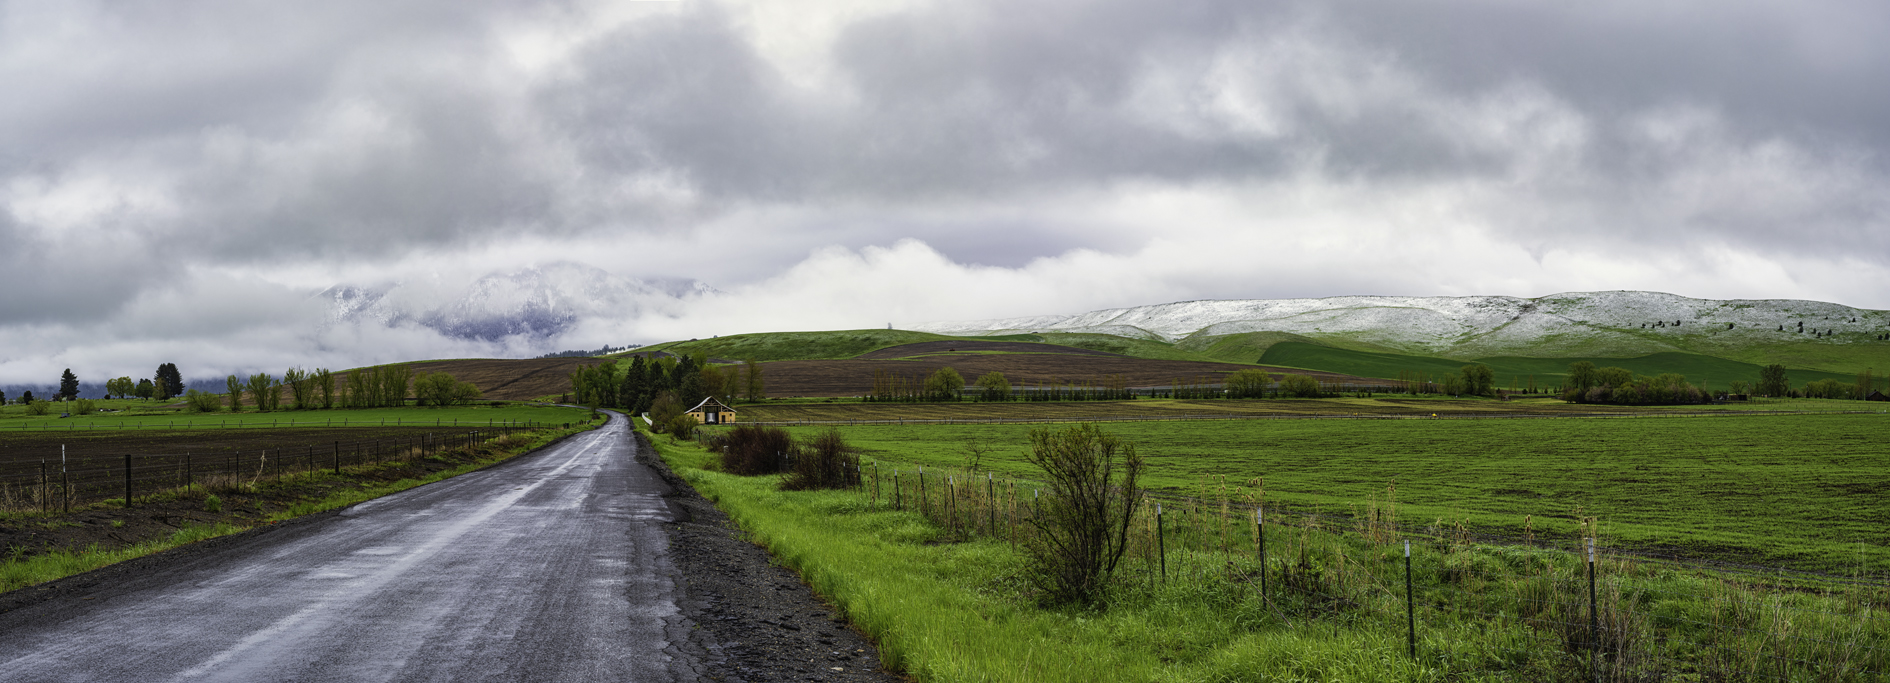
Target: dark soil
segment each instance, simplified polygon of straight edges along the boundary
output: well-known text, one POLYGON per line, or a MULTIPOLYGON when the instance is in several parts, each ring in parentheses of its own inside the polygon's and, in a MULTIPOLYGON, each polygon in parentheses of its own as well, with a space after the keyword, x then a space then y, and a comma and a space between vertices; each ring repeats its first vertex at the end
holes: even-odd
MULTIPOLYGON (((89 549, 115 550, 143 542, 168 538, 185 525, 210 525, 221 523, 239 527, 263 526, 267 517, 304 501, 318 500, 338 490, 382 485, 403 479, 419 479, 440 471, 499 455, 499 450, 487 444, 475 450, 462 447, 447 448, 402 462, 386 462, 377 467, 347 467, 339 477, 325 471, 316 477, 289 477, 280 482, 269 476, 248 478, 244 487, 234 480, 220 479, 215 485, 137 492, 129 509, 119 501, 105 504, 81 498, 70 512, 27 516, 0 521, 0 551, 11 556, 27 557, 58 549, 77 552, 89 549), (208 495, 217 495, 220 505, 216 513, 205 508, 208 495)), ((134 432, 128 432, 120 438, 141 438, 134 432)))
POLYGON ((709 655, 703 669, 709 681, 900 681, 909 680, 882 670, 877 648, 811 592, 795 572, 777 565, 766 550, 746 540, 742 532, 718 509, 668 468, 644 436, 639 433, 638 460, 658 473, 672 488, 671 506, 688 514, 670 527, 672 561, 682 575, 680 609, 698 627, 690 632, 698 647, 709 655))
MULTIPOLYGON (((63 432, 35 431, 0 435, 0 505, 18 508, 22 499, 37 506, 43 485, 52 505, 64 508, 67 502, 60 488, 62 481, 71 484, 71 507, 80 508, 102 499, 123 499, 126 455, 131 454, 133 496, 146 496, 181 486, 188 480, 201 482, 235 474, 272 480, 276 473, 334 466, 336 459, 346 466, 382 460, 406 447, 424 443, 447 444, 462 438, 472 428, 400 427, 351 427, 347 428, 147 430, 63 432)), ((490 436, 503 430, 481 429, 490 436)))
POLYGON ((879 349, 855 356, 854 360, 897 359, 932 354, 960 352, 994 352, 1081 355, 1129 358, 1125 355, 1102 351, 1042 343, 949 340, 906 344, 879 349))
POLYGON ((1263 369, 1275 374, 1290 373, 1304 374, 1323 381, 1368 384, 1389 384, 1384 380, 1374 380, 1330 373, 1213 362, 1140 359, 1097 352, 1072 353, 968 353, 962 344, 958 354, 948 352, 906 360, 865 358, 842 360, 808 360, 762 362, 769 397, 845 397, 866 395, 872 391, 875 372, 883 371, 921 383, 926 376, 941 367, 952 367, 969 382, 989 372, 1000 372, 1014 385, 1033 386, 1040 383, 1102 382, 1118 375, 1128 387, 1167 387, 1178 381, 1191 384, 1220 383, 1228 373, 1249 369, 1263 369))

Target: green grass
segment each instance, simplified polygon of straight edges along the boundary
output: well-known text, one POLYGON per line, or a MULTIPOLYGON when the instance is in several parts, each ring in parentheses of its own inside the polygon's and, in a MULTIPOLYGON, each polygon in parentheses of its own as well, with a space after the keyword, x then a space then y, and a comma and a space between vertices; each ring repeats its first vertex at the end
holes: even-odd
POLYGON ((257 411, 194 413, 145 401, 121 401, 123 413, 98 413, 61 418, 57 410, 46 416, 29 415, 22 406, 10 406, 0 413, 0 431, 49 429, 70 430, 115 430, 193 428, 269 428, 341 426, 422 425, 460 426, 502 424, 510 421, 548 423, 576 422, 589 415, 586 409, 510 404, 494 407, 486 405, 439 408, 401 408, 257 411))
POLYGON ((114 550, 102 550, 96 546, 80 551, 57 550, 22 558, 9 558, 0 562, 0 592, 59 579, 195 542, 239 532, 244 529, 226 524, 202 525, 187 522, 168 538, 141 543, 114 550))
MULTIPOLYGON (((939 516, 892 510, 859 491, 780 492, 775 477, 742 478, 713 472, 709 454, 657 438, 658 449, 677 472, 734 518, 748 538, 767 548, 879 645, 882 661, 919 681, 1453 681, 1584 680, 1587 660, 1577 644, 1587 624, 1585 566, 1568 552, 1464 545, 1436 538, 1420 543, 1411 562, 1418 601, 1417 658, 1405 655, 1404 560, 1390 539, 1311 529, 1273 528, 1268 574, 1279 581, 1265 598, 1258 591, 1256 558, 1237 528, 1232 552, 1216 551, 1214 535, 1171 507, 1164 572, 1142 521, 1105 610, 1038 607, 1024 579, 1025 561, 1003 537, 948 530, 939 516)), ((1890 665, 1875 647, 1890 635, 1878 592, 1769 591, 1748 581, 1730 582, 1689 570, 1605 560, 1599 566, 1601 622, 1629 639, 1602 661, 1608 680, 1729 680, 1762 668, 1792 681, 1871 680, 1866 672, 1890 665), (1619 673, 1607 670, 1609 661, 1630 662, 1619 673)))
MULTIPOLYGON (((1577 512, 1601 517, 1605 541, 1621 546, 1672 551, 1694 556, 1836 571, 1855 570, 1862 550, 1867 567, 1890 567, 1890 453, 1882 447, 1890 414, 1851 415, 1429 420, 1258 420, 1219 422, 1112 423, 1105 428, 1135 444, 1149 460, 1147 486, 1187 494, 1218 475, 1233 483, 1263 480, 1266 499, 1301 512, 1350 513, 1387 498, 1387 488, 1395 482, 1398 509, 1405 520, 1429 525, 1438 519, 1506 535, 1523 535, 1526 515, 1537 534, 1571 537, 1577 512)), ((1031 425, 843 426, 848 443, 867 449, 867 458, 945 468, 965 465, 964 445, 977 440, 996 446, 984 462, 1003 476, 1028 477, 1032 473, 1023 456, 1031 425)), ((821 427, 790 428, 801 436, 821 427)))
MULTIPOLYGON (((1526 385, 1528 377, 1534 376, 1538 386, 1559 384, 1565 376, 1569 365, 1583 359, 1599 367, 1620 366, 1641 375, 1652 376, 1669 372, 1683 374, 1695 385, 1724 390, 1734 380, 1757 382, 1760 369, 1758 365, 1698 354, 1669 352, 1630 358, 1553 358, 1495 357, 1467 361, 1442 358, 1347 350, 1301 342, 1284 341, 1270 346, 1259 359, 1262 364, 1319 370, 1366 377, 1397 378, 1401 372, 1422 371, 1434 377, 1459 371, 1466 363, 1477 362, 1489 365, 1495 373, 1500 387, 1509 387, 1514 379, 1519 386, 1526 385)), ((1821 379, 1832 378, 1849 384, 1855 376, 1794 368, 1786 374, 1794 386, 1821 379)))

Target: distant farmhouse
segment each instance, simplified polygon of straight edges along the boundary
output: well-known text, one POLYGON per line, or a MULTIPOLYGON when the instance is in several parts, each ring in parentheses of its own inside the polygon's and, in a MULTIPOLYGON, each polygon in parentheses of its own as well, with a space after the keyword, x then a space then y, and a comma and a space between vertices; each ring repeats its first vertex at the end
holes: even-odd
POLYGON ((1874 390, 1865 399, 1869 401, 1890 401, 1890 396, 1888 396, 1881 390, 1874 390))
POLYGON ((732 423, 736 421, 736 411, 711 397, 705 399, 697 406, 686 413, 697 420, 698 424, 708 425, 715 424, 732 423))

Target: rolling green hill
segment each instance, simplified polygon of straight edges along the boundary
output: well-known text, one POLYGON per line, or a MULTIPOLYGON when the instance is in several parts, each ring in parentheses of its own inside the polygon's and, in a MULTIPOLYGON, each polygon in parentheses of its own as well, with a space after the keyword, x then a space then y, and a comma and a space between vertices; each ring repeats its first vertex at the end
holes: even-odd
MULTIPOLYGON (((1647 376, 1671 372, 1684 375, 1695 385, 1722 389, 1735 380, 1758 381, 1760 365, 1692 353, 1666 352, 1626 358, 1587 357, 1541 358, 1506 356, 1475 359, 1493 368, 1499 386, 1509 386, 1513 377, 1523 385, 1531 375, 1540 384, 1559 384, 1571 363, 1586 360, 1599 367, 1616 366, 1647 376)), ((1468 361, 1431 357, 1355 351, 1298 342, 1280 342, 1269 347, 1259 360, 1262 364, 1319 370, 1370 377, 1397 378, 1401 372, 1418 371, 1436 375, 1457 371, 1468 361)), ((1789 369, 1787 378, 1795 387, 1810 381, 1829 378, 1849 383, 1855 376, 1804 369, 1789 369)))
POLYGON ((1734 380, 1756 381, 1761 365, 1775 361, 1786 365, 1793 386, 1828 378, 1848 383, 1855 378, 1854 372, 1813 369, 1881 366, 1890 372, 1890 358, 1878 359, 1881 347, 1839 348, 1850 355, 1842 359, 1831 358, 1832 346, 1778 345, 1761 349, 1747 348, 1734 357, 1677 351, 1615 356, 1580 355, 1540 357, 1509 355, 1464 359, 1400 353, 1369 342, 1354 340, 1339 342, 1284 332, 1261 332, 1191 336, 1174 343, 1099 333, 1058 332, 985 336, 956 336, 904 330, 865 329, 833 331, 755 333, 665 343, 642 347, 635 352, 705 353, 713 358, 767 361, 845 359, 887 347, 923 342, 952 340, 1034 342, 1096 350, 1155 360, 1213 361, 1300 368, 1360 376, 1394 379, 1404 372, 1423 372, 1434 376, 1457 371, 1468 362, 1484 362, 1495 371, 1499 386, 1527 385, 1532 375, 1539 386, 1560 384, 1569 364, 1584 359, 1600 367, 1617 366, 1648 376, 1669 372, 1680 373, 1698 386, 1723 389, 1734 380))

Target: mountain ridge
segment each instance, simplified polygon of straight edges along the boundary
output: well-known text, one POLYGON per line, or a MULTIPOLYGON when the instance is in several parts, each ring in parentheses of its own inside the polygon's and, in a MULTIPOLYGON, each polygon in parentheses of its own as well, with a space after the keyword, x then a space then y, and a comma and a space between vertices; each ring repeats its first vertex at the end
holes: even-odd
POLYGON ((1700 353, 1755 362, 1795 350, 1828 366, 1882 358, 1877 367, 1890 367, 1890 343, 1878 338, 1890 332, 1890 311, 1862 309, 1826 302, 1789 299, 1696 299, 1663 292, 1621 291, 1567 292, 1532 298, 1499 296, 1411 297, 1361 295, 1290 299, 1196 300, 1080 313, 923 324, 911 330, 965 336, 1029 333, 1104 333, 1200 347, 1242 335, 1291 335, 1338 347, 1464 359, 1504 355, 1540 356, 1628 356, 1675 351, 1700 353))

